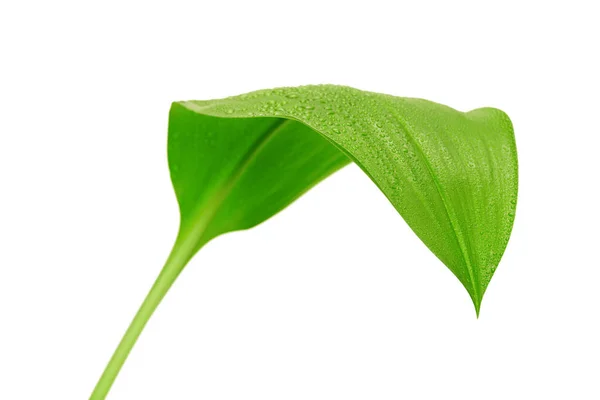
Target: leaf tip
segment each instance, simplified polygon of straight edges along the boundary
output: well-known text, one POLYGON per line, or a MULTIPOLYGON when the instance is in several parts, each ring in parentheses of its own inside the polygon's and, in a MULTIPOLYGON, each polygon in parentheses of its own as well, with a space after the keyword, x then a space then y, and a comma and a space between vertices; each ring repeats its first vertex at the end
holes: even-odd
POLYGON ((473 304, 475 308, 476 316, 476 317, 478 320, 480 315, 481 301, 481 297, 472 297, 473 304))

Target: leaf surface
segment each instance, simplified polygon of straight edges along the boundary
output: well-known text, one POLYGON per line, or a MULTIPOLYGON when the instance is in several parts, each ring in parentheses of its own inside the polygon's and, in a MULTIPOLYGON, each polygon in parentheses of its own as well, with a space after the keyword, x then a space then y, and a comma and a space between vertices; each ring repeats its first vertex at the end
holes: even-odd
POLYGON ((353 161, 370 177, 421 240, 456 276, 468 291, 478 314, 483 295, 506 247, 513 224, 517 195, 517 156, 512 124, 504 112, 491 108, 483 108, 464 113, 430 101, 378 94, 340 86, 322 85, 264 90, 218 100, 177 102, 172 104, 169 120, 168 154, 171 177, 180 208, 180 229, 171 254, 104 371, 90 398, 94 400, 104 399, 136 341, 152 314, 187 263, 204 244, 223 233, 250 228, 264 221, 288 205, 318 182, 353 161))
POLYGON ((517 159, 512 124, 502 110, 484 108, 465 113, 422 99, 402 98, 333 85, 320 85, 259 91, 219 100, 177 102, 172 105, 169 127, 169 162, 171 176, 180 206, 182 232, 193 239, 196 250, 209 240, 223 233, 252 227, 273 215, 321 180, 351 161, 356 162, 381 190, 412 229, 431 251, 457 276, 469 293, 478 313, 482 297, 507 244, 513 223, 517 193, 517 159))

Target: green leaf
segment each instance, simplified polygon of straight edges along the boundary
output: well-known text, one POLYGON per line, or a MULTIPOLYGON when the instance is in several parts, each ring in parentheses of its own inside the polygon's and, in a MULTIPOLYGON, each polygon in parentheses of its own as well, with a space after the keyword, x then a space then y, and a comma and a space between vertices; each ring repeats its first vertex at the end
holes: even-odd
POLYGON ((224 233, 253 227, 281 210, 317 183, 350 162, 355 162, 375 183, 411 228, 425 244, 457 277, 469 293, 478 314, 483 295, 506 247, 513 224, 517 195, 517 155, 512 125, 506 113, 493 108, 481 108, 465 113, 426 100, 396 97, 332 85, 322 85, 259 91, 219 100, 176 102, 170 111, 168 152, 171 177, 180 208, 180 230, 173 250, 162 272, 108 366, 91 398, 103 399, 139 333, 166 292, 190 258, 211 239, 224 233))

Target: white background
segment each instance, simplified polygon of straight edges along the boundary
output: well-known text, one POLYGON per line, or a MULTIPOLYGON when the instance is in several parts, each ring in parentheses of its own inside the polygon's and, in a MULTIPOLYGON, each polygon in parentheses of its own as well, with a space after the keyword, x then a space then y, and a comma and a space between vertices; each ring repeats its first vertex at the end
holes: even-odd
POLYGON ((520 161, 520 192, 514 234, 485 297, 478 321, 467 293, 452 274, 422 244, 364 174, 355 165, 335 174, 280 214, 251 231, 228 234, 213 241, 192 260, 147 327, 111 391, 109 399, 581 399, 600 399, 600 287, 598 187, 599 106, 598 15, 594 1, 541 2, 375 2, 231 2, 123 2, 5 1, 0 8, 0 399, 86 399, 167 255, 177 230, 178 214, 166 164, 166 126, 170 101, 217 98, 263 88, 331 82, 394 95, 426 98, 464 110, 491 105, 505 110, 514 122, 520 161))

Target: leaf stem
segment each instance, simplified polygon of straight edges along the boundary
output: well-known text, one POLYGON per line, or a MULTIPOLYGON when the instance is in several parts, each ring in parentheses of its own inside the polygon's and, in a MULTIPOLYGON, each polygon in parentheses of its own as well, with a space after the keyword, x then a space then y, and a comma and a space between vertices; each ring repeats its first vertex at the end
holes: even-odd
POLYGON ((258 140, 241 160, 235 173, 227 179, 212 201, 203 207, 197 207, 198 212, 190 219, 195 222, 191 225, 183 223, 184 219, 182 215, 180 230, 172 251, 158 277, 135 316, 110 360, 91 395, 90 400, 104 400, 128 356, 145 326, 160 303, 191 257, 205 244, 210 240, 207 230, 213 218, 221 205, 247 167, 254 159, 267 142, 292 121, 287 119, 279 119, 270 127, 269 131, 258 140))
POLYGON ((185 266, 198 248, 197 242, 192 241, 190 236, 180 233, 173 248, 165 264, 156 280, 133 319, 107 365, 103 373, 90 396, 90 400, 104 400, 139 336, 154 312, 185 266), (188 240, 180 240, 184 238, 188 240))

